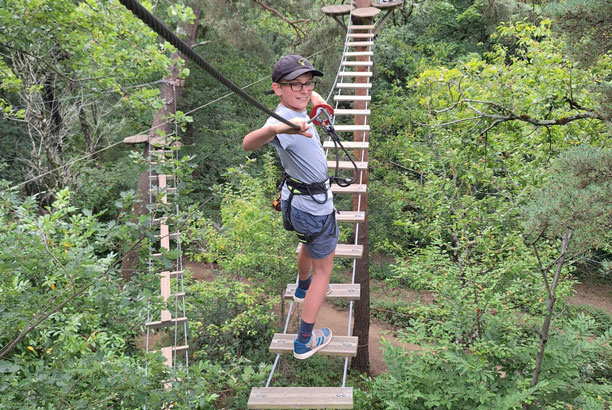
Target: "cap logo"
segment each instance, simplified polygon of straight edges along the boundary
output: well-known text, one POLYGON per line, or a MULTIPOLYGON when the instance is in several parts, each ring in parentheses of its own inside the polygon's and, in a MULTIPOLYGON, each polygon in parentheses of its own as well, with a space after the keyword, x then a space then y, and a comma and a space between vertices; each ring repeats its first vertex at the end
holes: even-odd
POLYGON ((302 58, 298 60, 298 63, 303 66, 305 66, 306 61, 304 60, 306 59, 302 58))

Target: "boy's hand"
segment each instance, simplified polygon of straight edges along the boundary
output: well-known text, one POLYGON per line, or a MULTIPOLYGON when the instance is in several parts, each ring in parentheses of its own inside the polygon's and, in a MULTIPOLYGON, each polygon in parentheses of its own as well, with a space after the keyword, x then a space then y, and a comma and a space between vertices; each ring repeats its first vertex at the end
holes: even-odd
POLYGON ((275 134, 299 134, 308 138, 312 138, 312 133, 308 130, 310 130, 310 126, 305 119, 300 118, 296 118, 289 121, 299 126, 299 129, 295 129, 283 123, 279 123, 274 125, 274 130, 275 134))

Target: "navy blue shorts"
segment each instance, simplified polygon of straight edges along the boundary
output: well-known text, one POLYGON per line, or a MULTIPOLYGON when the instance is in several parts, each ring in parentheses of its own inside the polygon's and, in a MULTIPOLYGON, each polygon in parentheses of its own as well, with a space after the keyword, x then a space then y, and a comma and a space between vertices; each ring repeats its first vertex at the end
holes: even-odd
MULTIPOLYGON (((321 231, 326 224, 328 224, 327 229, 311 243, 306 244, 308 252, 311 258, 316 259, 320 259, 328 256, 335 250, 338 240, 339 229, 333 213, 321 216, 308 213, 291 206, 291 223, 296 231, 308 235, 312 235, 321 231), (328 223, 329 218, 334 218, 333 223, 328 223)), ((281 206, 284 218, 286 216, 288 201, 282 199, 281 206)))

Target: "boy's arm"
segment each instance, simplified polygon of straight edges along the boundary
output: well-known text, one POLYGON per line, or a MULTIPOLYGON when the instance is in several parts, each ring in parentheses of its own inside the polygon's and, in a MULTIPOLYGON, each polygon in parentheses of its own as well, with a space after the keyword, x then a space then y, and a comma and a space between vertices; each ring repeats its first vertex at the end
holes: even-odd
POLYGON ((311 102, 313 106, 320 105, 318 104, 323 104, 328 105, 321 95, 314 91, 312 91, 311 98, 311 102))
POLYGON ((299 130, 291 127, 283 123, 279 123, 263 127, 253 131, 246 135, 243 140, 243 149, 250 151, 257 150, 267 143, 274 139, 277 134, 299 134, 309 138, 311 138, 312 134, 309 130, 310 126, 304 119, 295 119, 290 121, 292 122, 300 127, 299 130))

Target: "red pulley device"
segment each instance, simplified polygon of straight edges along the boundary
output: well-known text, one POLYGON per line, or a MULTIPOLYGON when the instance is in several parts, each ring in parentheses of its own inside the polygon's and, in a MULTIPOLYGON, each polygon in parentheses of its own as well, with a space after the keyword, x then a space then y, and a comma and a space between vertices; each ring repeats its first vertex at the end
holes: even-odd
POLYGON ((310 118, 309 122, 313 122, 317 126, 327 125, 331 123, 331 120, 334 114, 334 109, 330 105, 326 104, 318 104, 313 107, 310 114, 310 118))

